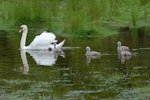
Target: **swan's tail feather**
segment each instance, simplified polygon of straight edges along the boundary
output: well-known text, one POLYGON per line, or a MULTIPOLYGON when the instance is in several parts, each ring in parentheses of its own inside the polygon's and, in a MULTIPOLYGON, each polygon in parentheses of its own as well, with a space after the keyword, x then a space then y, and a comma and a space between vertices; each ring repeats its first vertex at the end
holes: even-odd
POLYGON ((63 44, 64 46, 65 40, 62 41, 62 42, 56 45, 56 48, 62 48, 63 44))
MULTIPOLYGON (((58 44, 56 44, 56 48, 61 49, 65 42, 65 40, 64 40, 58 44)), ((49 45, 49 50, 50 50, 54 49, 54 45, 52 44, 49 45)))

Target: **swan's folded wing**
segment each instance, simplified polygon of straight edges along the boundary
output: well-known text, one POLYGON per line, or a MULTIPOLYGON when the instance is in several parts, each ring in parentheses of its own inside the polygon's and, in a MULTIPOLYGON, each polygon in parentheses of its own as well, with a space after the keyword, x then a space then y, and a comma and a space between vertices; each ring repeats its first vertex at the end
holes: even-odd
POLYGON ((55 34, 51 32, 43 32, 42 34, 41 32, 40 39, 40 40, 44 40, 46 42, 42 42, 46 44, 46 45, 54 42, 56 38, 55 34))
POLYGON ((35 39, 31 42, 30 46, 33 47, 40 47, 47 46, 54 41, 55 41, 56 36, 52 33, 44 32, 42 33, 34 38, 35 39))

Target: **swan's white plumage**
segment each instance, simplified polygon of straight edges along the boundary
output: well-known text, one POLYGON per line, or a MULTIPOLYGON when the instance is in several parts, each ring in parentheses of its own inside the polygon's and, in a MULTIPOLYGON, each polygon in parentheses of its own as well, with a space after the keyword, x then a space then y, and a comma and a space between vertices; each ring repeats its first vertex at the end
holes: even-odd
MULTIPOLYGON (((44 32, 34 38, 34 39, 30 44, 29 46, 25 46, 26 42, 27 32, 28 34, 28 29, 26 25, 21 25, 21 30, 20 28, 19 32, 23 32, 22 35, 21 41, 20 44, 20 48, 22 49, 26 49, 31 50, 29 49, 34 50, 48 50, 51 45, 51 43, 58 41, 54 39, 56 39, 56 38, 55 34, 51 32, 44 32)), ((64 44, 64 42, 60 42, 62 43, 56 45, 56 49, 57 47, 61 48, 64 44)), ((51 49, 53 49, 52 47, 51 49)))
POLYGON ((56 36, 52 33, 46 32, 44 32, 42 33, 34 38, 34 39, 29 46, 31 48, 44 47, 48 47, 50 44, 51 43, 55 40, 56 36))

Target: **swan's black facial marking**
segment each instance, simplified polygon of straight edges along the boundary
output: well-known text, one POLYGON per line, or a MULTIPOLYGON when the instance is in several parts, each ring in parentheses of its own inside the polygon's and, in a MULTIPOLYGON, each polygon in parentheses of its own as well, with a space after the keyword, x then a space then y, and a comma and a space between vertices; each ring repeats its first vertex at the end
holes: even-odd
POLYGON ((52 51, 52 48, 48 48, 48 51, 52 51))
POLYGON ((23 27, 20 27, 20 30, 23 30, 23 27))
POLYGON ((20 27, 19 32, 19 33, 23 31, 23 27, 20 27))

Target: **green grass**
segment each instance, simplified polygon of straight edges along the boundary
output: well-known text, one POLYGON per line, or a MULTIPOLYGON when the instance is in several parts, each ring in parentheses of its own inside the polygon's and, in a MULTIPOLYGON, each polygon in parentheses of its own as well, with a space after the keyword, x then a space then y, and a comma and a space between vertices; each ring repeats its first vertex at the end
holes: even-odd
POLYGON ((95 35, 98 34, 98 35, 111 34, 117 33, 117 30, 121 27, 128 27, 132 28, 149 27, 150 25, 150 1, 148 0, 126 0, 122 1, 118 0, 43 0, 26 0, 22 1, 18 0, 1 0, 0 9, 0 30, 4 29, 6 30, 20 27, 21 24, 26 24, 32 29, 49 30, 61 35, 68 36, 74 35, 78 36, 82 36, 89 35, 88 33, 95 35))

